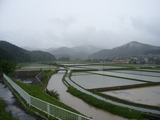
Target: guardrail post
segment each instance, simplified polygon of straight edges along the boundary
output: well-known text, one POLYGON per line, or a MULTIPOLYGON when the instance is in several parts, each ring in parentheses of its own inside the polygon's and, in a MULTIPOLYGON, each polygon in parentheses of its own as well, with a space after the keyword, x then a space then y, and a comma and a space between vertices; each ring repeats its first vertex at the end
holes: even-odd
POLYGON ((28 99, 28 104, 30 108, 31 100, 31 96, 29 94, 28 99))
POLYGON ((51 104, 47 103, 47 108, 48 118, 50 114, 50 105, 51 104))
POLYGON ((78 116, 78 120, 82 120, 81 116, 78 116))

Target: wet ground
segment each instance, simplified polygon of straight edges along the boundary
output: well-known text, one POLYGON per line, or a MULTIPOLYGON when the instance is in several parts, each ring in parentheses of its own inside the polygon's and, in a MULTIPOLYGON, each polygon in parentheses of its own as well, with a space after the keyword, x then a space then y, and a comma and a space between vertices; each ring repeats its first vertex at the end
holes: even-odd
POLYGON ((4 100, 5 102, 5 106, 6 104, 5 109, 7 111, 12 111, 12 114, 16 117, 20 119, 18 120, 34 120, 38 119, 34 116, 32 116, 28 114, 20 107, 20 103, 18 102, 13 94, 9 88, 4 84, 2 80, 0 80, 0 98, 4 100))

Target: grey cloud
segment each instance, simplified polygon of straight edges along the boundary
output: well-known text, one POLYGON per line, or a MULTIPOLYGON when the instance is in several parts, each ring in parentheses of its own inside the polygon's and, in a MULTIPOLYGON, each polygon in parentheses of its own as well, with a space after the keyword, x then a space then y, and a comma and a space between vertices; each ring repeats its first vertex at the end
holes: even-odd
POLYGON ((146 20, 141 17, 137 17, 133 18, 132 16, 131 20, 133 27, 137 29, 137 30, 144 31, 150 34, 157 35, 155 36, 160 36, 160 18, 148 19, 146 20))
POLYGON ((70 16, 66 18, 58 18, 50 19, 49 22, 57 26, 58 27, 67 27, 71 24, 77 21, 76 20, 73 16, 72 16, 70 16))
POLYGON ((99 46, 105 48, 112 48, 126 43, 130 41, 136 41, 156 45, 160 45, 159 39, 160 37, 160 14, 157 13, 160 11, 160 4, 157 0, 140 0, 142 1, 137 0, 131 1, 126 0, 118 1, 120 0, 110 1, 103 0, 99 1, 95 0, 89 0, 63 1, 53 1, 55 0, 47 1, 30 0, 24 1, 20 0, 18 1, 2 0, 3 7, 0 7, 0 39, 6 40, 19 46, 37 46, 45 48, 51 47, 55 47, 67 46, 69 47, 86 44, 90 45, 99 46), (143 4, 147 1, 149 4, 143 4))

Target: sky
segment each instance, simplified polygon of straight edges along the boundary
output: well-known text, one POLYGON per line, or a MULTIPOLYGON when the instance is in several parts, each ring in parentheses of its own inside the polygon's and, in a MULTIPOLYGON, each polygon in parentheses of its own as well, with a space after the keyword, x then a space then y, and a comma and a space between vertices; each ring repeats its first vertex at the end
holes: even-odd
POLYGON ((160 46, 160 0, 0 0, 0 40, 4 40, 16 45, 20 47, 45 48, 49 48, 51 47, 56 48, 64 46, 68 47, 72 47, 82 45, 89 45, 109 49, 125 44, 131 41, 137 41, 142 43, 160 46))

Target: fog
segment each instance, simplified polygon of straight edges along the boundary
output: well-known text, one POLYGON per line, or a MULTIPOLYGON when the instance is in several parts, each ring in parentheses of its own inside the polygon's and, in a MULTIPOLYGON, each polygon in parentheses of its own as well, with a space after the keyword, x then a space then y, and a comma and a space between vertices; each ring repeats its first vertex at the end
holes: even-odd
POLYGON ((48 48, 53 47, 55 48, 63 46, 71 47, 75 46, 84 45, 88 45, 100 47, 109 49, 118 46, 125 44, 131 41, 137 41, 143 43, 160 46, 160 12, 160 1, 158 0, 99 0, 101 1, 95 0, 12 0, 0 0, 0 40, 5 40, 21 47, 27 46, 35 48, 48 48))

